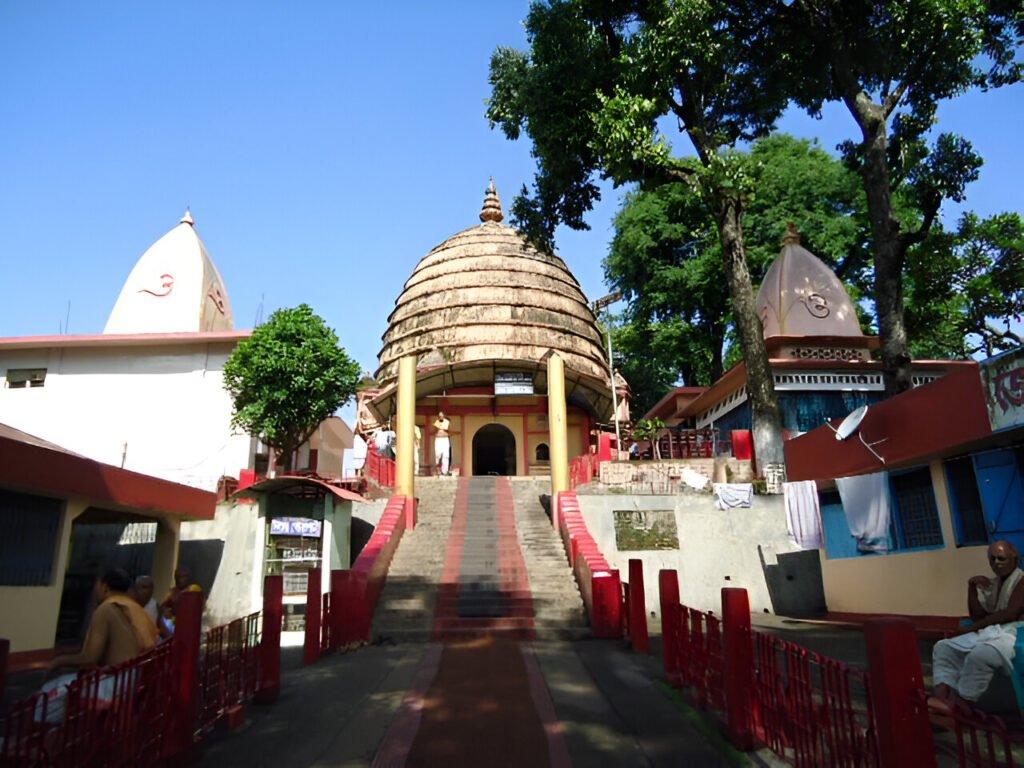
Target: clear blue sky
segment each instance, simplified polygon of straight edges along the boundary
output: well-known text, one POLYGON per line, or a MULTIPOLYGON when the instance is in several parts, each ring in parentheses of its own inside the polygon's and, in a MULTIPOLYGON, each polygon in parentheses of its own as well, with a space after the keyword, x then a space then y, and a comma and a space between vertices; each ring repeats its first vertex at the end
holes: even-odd
MULTIPOLYGON (((57 334, 70 307, 69 333, 100 333, 130 269, 148 246, 177 224, 187 205, 226 282, 238 328, 248 328, 277 308, 307 302, 337 330, 344 346, 365 369, 373 370, 388 315, 415 263, 445 237, 476 223, 488 177, 493 175, 505 205, 534 172, 527 142, 510 143, 483 118, 489 57, 496 45, 523 46, 527 1, 351 3, 192 2, 156 3, 7 2, 0 4, 0 252, 2 296, 0 336, 57 334)), ((1019 137, 1024 126, 1024 102, 1020 86, 991 94, 973 94, 941 109, 942 128, 964 133, 987 160, 980 179, 969 191, 968 207, 983 214, 1022 209, 1019 137)), ((591 299, 606 294, 601 267, 618 198, 614 192, 589 216, 592 232, 559 232, 558 249, 591 299)), ((780 127, 801 136, 819 136, 827 149, 852 134, 852 121, 839 109, 820 122, 790 114, 780 127)))

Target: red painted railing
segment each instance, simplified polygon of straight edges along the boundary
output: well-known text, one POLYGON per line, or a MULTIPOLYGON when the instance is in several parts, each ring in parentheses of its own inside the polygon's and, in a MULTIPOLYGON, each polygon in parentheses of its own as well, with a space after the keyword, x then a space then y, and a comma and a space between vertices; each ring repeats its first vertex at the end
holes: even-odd
POLYGON ((60 698, 37 693, 13 705, 5 715, 3 744, 0 748, 0 765, 133 765, 147 762, 145 755, 159 754, 171 715, 166 706, 165 694, 172 682, 171 648, 168 643, 145 655, 117 666, 95 671, 79 677, 70 684, 66 697, 60 698))
POLYGON ((384 586, 391 561, 406 529, 415 526, 415 499, 395 495, 389 501, 376 528, 350 569, 332 570, 331 577, 329 612, 325 616, 330 648, 335 649, 342 646, 364 643, 370 640, 373 617, 380 594, 384 586))
POLYGON ((323 593, 322 611, 321 614, 321 627, 320 650, 321 654, 325 652, 331 648, 331 623, 330 619, 332 607, 332 596, 330 591, 323 593))
POLYGON ((757 742, 765 745, 782 758, 795 766, 872 766, 880 764, 874 736, 866 673, 771 635, 750 630, 749 606, 744 590, 723 590, 723 620, 712 613, 681 605, 670 616, 663 612, 664 637, 676 647, 665 651, 668 682, 690 687, 697 708, 724 712, 729 722, 729 733, 742 748, 749 749, 757 742), (730 609, 726 600, 739 597, 735 607, 730 609))
MULTIPOLYGON (((958 765, 982 768, 1012 767, 1020 764, 1020 748, 1015 759, 1008 728, 1001 718, 972 709, 958 701, 953 722, 953 744, 938 742, 938 753, 943 756, 956 759, 958 765)), ((925 709, 926 705, 923 695, 918 697, 917 706, 925 709)))
MULTIPOLYGON (((277 683, 260 662, 260 612, 208 631, 202 639, 198 636, 202 597, 187 593, 180 602, 176 637, 145 654, 122 664, 82 674, 68 685, 65 697, 38 692, 13 705, 4 716, 0 732, 0 766, 130 766, 162 763, 183 764, 190 762, 196 737, 202 738, 223 718, 232 726, 241 723, 246 702, 277 683)), ((267 647, 268 637, 264 636, 262 652, 279 656, 281 646, 267 647)), ((280 601, 280 590, 264 589, 280 601)))
POLYGON ((698 708, 724 713, 730 739, 744 751, 764 744, 789 764, 801 767, 834 766, 841 768, 916 766, 933 768, 942 754, 943 762, 963 766, 1013 766, 1015 761, 1005 724, 998 718, 961 706, 954 714, 945 736, 934 737, 926 706, 916 634, 908 622, 890 619, 876 620, 865 626, 869 665, 865 672, 767 633, 752 630, 746 590, 723 589, 722 618, 678 603, 678 581, 675 571, 663 570, 660 575, 665 674, 669 684, 688 687, 698 708))
POLYGON ((755 713, 758 736, 772 751, 798 766, 851 766, 878 765, 877 747, 871 726, 872 718, 867 678, 864 672, 768 634, 753 631, 755 654, 755 713))
POLYGON ((254 697, 259 680, 260 613, 256 612, 227 624, 209 630, 205 635, 202 646, 200 662, 200 714, 197 728, 198 732, 209 732, 221 718, 227 716, 254 697))
POLYGON ((580 511, 578 500, 574 492, 558 492, 553 507, 553 519, 561 537, 567 559, 573 571, 590 621, 592 633, 596 637, 609 638, 622 637, 622 598, 620 574, 617 570, 610 567, 588 529, 580 511))
POLYGON ((395 488, 395 461, 379 454, 371 441, 367 446, 367 453, 364 468, 364 476, 376 483, 379 487, 390 488, 395 488))
POLYGON ((569 486, 571 490, 575 490, 578 486, 591 482, 594 478, 598 476, 600 463, 596 455, 588 453, 578 456, 570 461, 569 468, 569 486))

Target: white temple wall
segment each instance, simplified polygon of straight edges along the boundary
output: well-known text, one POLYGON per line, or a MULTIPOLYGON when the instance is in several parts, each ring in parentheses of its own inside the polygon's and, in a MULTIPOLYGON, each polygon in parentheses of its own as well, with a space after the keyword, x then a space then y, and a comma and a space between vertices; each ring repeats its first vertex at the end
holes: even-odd
POLYGON ((798 551, 787 535, 786 517, 782 496, 754 495, 752 508, 721 510, 715 509, 712 495, 647 496, 618 494, 582 495, 578 499, 586 524, 611 567, 618 569, 623 582, 629 581, 629 559, 643 560, 646 611, 660 616, 658 574, 661 569, 676 569, 678 578, 681 602, 687 606, 720 614, 722 587, 738 587, 747 589, 752 612, 772 612, 773 608, 758 550, 760 545, 767 564, 774 565, 778 554, 798 551), (614 520, 616 510, 674 510, 679 549, 618 551, 614 520))
POLYGON ((0 421, 93 459, 138 472, 213 491, 222 475, 238 476, 238 471, 249 466, 250 437, 231 428, 232 403, 223 386, 223 365, 234 349, 234 343, 184 343, 169 345, 137 346, 114 342, 103 346, 68 346, 61 348, 0 350, 0 375, 12 368, 46 368, 45 384, 40 387, 0 388, 0 421))

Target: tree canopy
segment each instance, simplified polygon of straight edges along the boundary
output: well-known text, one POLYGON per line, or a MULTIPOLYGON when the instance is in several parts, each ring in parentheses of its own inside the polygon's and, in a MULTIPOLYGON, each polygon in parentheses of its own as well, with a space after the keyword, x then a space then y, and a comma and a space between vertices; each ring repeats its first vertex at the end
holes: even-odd
POLYGON ((1024 312, 1024 220, 1018 213, 1002 213, 982 220, 971 212, 961 218, 956 229, 948 232, 939 227, 928 240, 909 252, 906 285, 906 323, 912 354, 920 358, 966 358, 981 354, 989 356, 1014 348, 1024 343, 1019 330, 1024 312))
MULTIPOLYGON (((676 184, 628 193, 615 219, 615 234, 604 262, 606 282, 625 295, 628 305, 616 334, 616 347, 624 357, 620 367, 634 387, 634 404, 643 413, 680 379, 688 385, 708 386, 723 374, 733 316, 727 296, 721 246, 713 221, 697 193, 687 184, 676 184)), ((867 284, 869 254, 866 248, 869 232, 859 177, 815 143, 780 133, 756 141, 748 153, 737 154, 737 161, 747 164, 756 191, 742 212, 747 257, 754 282, 759 283, 770 263, 778 256, 787 222, 797 222, 804 244, 845 280, 855 301, 867 284)))
MULTIPOLYGON (((679 184, 628 193, 615 219, 616 232, 604 262, 606 281, 625 296, 628 308, 616 319, 615 346, 623 374, 633 385, 633 404, 641 414, 677 384, 708 386, 737 358, 731 339, 731 312, 721 287, 724 281, 719 242, 711 219, 692 188, 679 184)), ((961 359, 980 353, 990 355, 1020 345, 1019 323, 1024 311, 1024 221, 1018 213, 1004 213, 984 219, 968 212, 952 231, 935 223, 931 237, 909 249, 904 279, 908 338, 914 358, 961 359)), ((744 157, 757 191, 744 210, 743 225, 753 281, 758 284, 777 255, 786 221, 797 222, 803 244, 835 271, 862 312, 861 323, 867 334, 875 332, 860 300, 870 295, 873 278, 870 244, 871 228, 864 192, 858 174, 815 143, 776 133, 755 142, 744 157)), ((900 220, 911 225, 923 216, 901 190, 893 197, 900 220)))
POLYGON ((339 343, 338 337, 309 306, 302 304, 295 308, 277 310, 245 340, 240 343, 224 366, 224 385, 234 402, 233 425, 259 437, 289 460, 292 455, 312 434, 320 423, 330 416, 354 395, 361 373, 359 365, 351 360, 339 343))
POLYGON ((595 179, 605 177, 617 184, 638 182, 646 189, 683 182, 694 186, 711 216, 720 241, 725 280, 733 306, 736 333, 746 367, 757 455, 762 463, 781 461, 781 422, 744 251, 742 213, 752 191, 747 171, 730 150, 736 143, 766 135, 788 101, 767 69, 753 66, 747 47, 773 45, 759 27, 761 4, 748 0, 675 3, 664 0, 625 3, 614 0, 552 0, 532 6, 526 23, 530 52, 499 47, 491 58, 492 94, 486 116, 511 139, 529 135, 538 167, 532 191, 525 189, 512 206, 513 221, 541 246, 550 246, 557 224, 585 229, 584 216, 600 195, 595 179), (662 131, 665 117, 690 139, 698 162, 682 160, 662 131))
POLYGON ((795 0, 775 6, 761 19, 774 29, 779 46, 751 49, 763 68, 775 69, 774 79, 785 85, 794 99, 814 115, 828 100, 844 103, 859 131, 859 139, 842 146, 848 163, 862 176, 871 224, 874 265, 874 297, 879 327, 886 393, 893 394, 911 387, 910 344, 905 316, 904 276, 909 249, 929 236, 944 200, 963 201, 965 186, 976 178, 981 162, 966 139, 950 134, 932 135, 939 103, 975 87, 984 89, 1019 82, 1023 66, 1016 56, 1024 28, 1020 0, 795 0), (913 201, 921 217, 910 225, 897 214, 894 197, 901 192, 913 201))

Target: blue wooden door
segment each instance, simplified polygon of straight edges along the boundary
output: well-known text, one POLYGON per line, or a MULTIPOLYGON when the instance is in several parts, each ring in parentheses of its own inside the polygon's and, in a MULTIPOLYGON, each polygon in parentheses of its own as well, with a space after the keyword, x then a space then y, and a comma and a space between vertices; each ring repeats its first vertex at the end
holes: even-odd
POLYGON ((999 449, 978 453, 973 456, 978 484, 991 541, 1005 539, 1014 544, 1020 551, 1024 552, 1024 478, 1022 474, 1023 449, 999 449))

